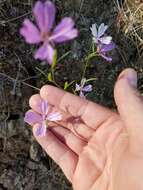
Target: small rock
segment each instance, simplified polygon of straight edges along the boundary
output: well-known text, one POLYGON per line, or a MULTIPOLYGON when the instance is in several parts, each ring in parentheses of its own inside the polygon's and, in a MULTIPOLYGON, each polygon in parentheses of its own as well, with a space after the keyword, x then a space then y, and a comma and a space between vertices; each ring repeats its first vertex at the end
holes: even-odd
POLYGON ((30 158, 35 161, 38 162, 40 161, 41 157, 41 149, 39 145, 35 142, 33 142, 30 148, 30 158))
POLYGON ((7 121, 7 124, 3 123, 5 122, 1 123, 0 132, 0 138, 4 138, 5 137, 9 138, 18 134, 19 132, 18 128, 20 125, 19 124, 19 120, 11 120, 7 121))
POLYGON ((37 170, 38 168, 38 166, 35 162, 29 161, 28 160, 27 167, 28 168, 31 170, 37 170))

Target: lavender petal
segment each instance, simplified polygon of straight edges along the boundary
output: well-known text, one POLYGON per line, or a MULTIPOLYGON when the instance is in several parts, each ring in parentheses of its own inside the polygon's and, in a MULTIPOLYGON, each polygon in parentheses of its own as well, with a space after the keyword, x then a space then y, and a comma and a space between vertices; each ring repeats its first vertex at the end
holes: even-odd
POLYGON ((51 63, 52 65, 54 56, 55 51, 51 45, 47 44, 42 46, 36 51, 36 52, 34 56, 35 59, 45 60, 46 59, 50 65, 51 63))
POLYGON ((45 122, 42 123, 37 126, 36 132, 36 136, 42 136, 40 137, 46 136, 47 127, 45 122))
POLYGON ((52 28, 55 20, 55 16, 56 12, 55 6, 51 1, 47 1, 46 3, 45 1, 44 10, 44 32, 49 32, 52 28))
POLYGON ((53 33, 50 39, 49 40, 59 43, 67 41, 73 39, 78 36, 78 30, 74 28, 74 24, 75 24, 73 20, 71 18, 67 17, 63 19, 62 20, 59 24, 58 24, 53 33))
POLYGON ((44 115, 47 115, 49 110, 49 105, 47 101, 42 101, 41 106, 41 110, 44 115))
POLYGON ((60 121, 62 119, 62 115, 58 112, 54 112, 56 113, 50 113, 46 119, 50 121, 60 121))
POLYGON ((112 58, 107 56, 104 54, 100 54, 100 56, 104 58, 106 61, 111 62, 112 60, 112 58))
POLYGON ((23 26, 20 30, 20 34, 24 37, 26 42, 32 44, 40 43, 41 39, 40 32, 38 29, 30 20, 26 19, 25 19, 23 23, 23 26))
POLYGON ((48 54, 47 56, 48 53, 47 48, 45 45, 41 46, 35 53, 34 58, 37 59, 43 60, 47 59, 48 54))
POLYGON ((41 115, 38 114, 32 111, 27 111, 29 112, 26 112, 24 119, 25 122, 31 125, 34 125, 35 123, 39 123, 43 120, 42 119, 41 115))
POLYGON ((51 45, 47 44, 47 60, 49 64, 52 64, 53 62, 54 57, 55 53, 55 50, 51 45))
POLYGON ((35 17, 37 24, 41 31, 45 30, 44 29, 44 5, 41 1, 37 1, 37 2, 34 7, 33 9, 33 13, 35 17))
POLYGON ((115 43, 111 42, 111 43, 107 45, 103 45, 100 50, 101 53, 110 51, 114 49, 115 47, 115 43))
POLYGON ((78 95, 82 98, 85 98, 85 96, 83 92, 81 91, 80 90, 80 95, 78 95))
POLYGON ((86 86, 82 89, 84 92, 91 92, 92 90, 92 85, 88 85, 86 86))
POLYGON ((106 37, 99 38, 99 40, 102 44, 106 44, 107 45, 111 43, 112 39, 112 37, 110 36, 104 36, 106 37))

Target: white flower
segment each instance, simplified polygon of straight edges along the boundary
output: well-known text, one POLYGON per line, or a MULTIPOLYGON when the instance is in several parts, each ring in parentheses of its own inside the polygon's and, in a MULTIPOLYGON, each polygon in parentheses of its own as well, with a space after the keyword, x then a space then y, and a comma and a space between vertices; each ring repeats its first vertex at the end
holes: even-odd
POLYGON ((108 26, 103 23, 98 27, 97 26, 96 22, 95 24, 93 24, 91 28, 90 27, 93 37, 93 39, 94 43, 98 44, 99 43, 106 44, 107 45, 111 43, 112 39, 112 37, 110 36, 105 36, 105 33, 108 28, 108 26))

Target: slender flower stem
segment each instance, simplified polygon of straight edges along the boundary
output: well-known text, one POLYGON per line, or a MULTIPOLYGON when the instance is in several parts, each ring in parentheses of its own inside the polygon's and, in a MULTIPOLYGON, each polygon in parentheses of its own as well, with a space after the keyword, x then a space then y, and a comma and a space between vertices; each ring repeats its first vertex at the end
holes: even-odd
MULTIPOLYGON (((59 88, 61 87, 56 83, 54 75, 54 68, 51 68, 52 80, 51 82, 56 86, 59 88)), ((40 71, 41 75, 42 73, 47 79, 47 76, 40 68, 36 67, 37 70, 40 71)))
POLYGON ((82 75, 82 79, 85 78, 86 71, 89 64, 90 59, 97 56, 97 52, 92 52, 94 53, 89 54, 87 58, 86 57, 86 61, 84 69, 82 75))
POLYGON ((55 80, 55 78, 54 73, 55 69, 51 67, 52 80, 51 82, 56 86, 56 87, 61 88, 57 83, 55 80))

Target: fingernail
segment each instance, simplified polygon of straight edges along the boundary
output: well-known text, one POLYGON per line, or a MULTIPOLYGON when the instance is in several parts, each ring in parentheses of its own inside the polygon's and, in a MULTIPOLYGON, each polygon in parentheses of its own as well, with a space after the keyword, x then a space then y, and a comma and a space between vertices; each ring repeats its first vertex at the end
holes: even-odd
POLYGON ((127 72, 123 73, 124 74, 120 76, 119 79, 120 80, 122 78, 128 79, 127 80, 129 84, 130 85, 135 88, 137 88, 137 75, 136 71, 132 70, 128 70, 127 72))
POLYGON ((136 71, 132 70, 129 70, 127 73, 127 77, 129 84, 133 87, 137 88, 137 75, 136 71))

